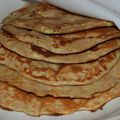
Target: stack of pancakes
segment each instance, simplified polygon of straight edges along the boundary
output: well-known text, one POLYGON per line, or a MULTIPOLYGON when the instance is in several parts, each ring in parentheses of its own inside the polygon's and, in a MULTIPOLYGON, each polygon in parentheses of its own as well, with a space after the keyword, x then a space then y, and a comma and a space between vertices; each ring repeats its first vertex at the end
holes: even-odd
POLYGON ((4 21, 0 32, 0 106, 7 109, 24 112, 29 115, 38 116, 44 114, 52 115, 53 114, 68 114, 80 110, 97 110, 106 103, 112 99, 120 96, 120 70, 120 31, 115 27, 113 23, 106 21, 80 16, 60 9, 48 4, 44 3, 39 3, 35 4, 30 4, 21 9, 18 10, 9 15, 4 21))

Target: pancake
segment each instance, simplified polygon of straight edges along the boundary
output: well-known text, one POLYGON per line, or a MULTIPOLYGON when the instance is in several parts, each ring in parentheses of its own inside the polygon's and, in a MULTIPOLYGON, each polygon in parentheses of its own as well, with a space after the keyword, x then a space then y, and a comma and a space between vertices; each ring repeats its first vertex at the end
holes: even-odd
POLYGON ((120 48, 120 39, 116 39, 108 41, 98 45, 91 49, 81 53, 71 54, 66 55, 62 55, 56 54, 46 50, 30 44, 31 43, 26 43, 19 40, 14 37, 13 35, 3 31, 3 32, 0 33, 0 42, 7 48, 13 51, 22 56, 32 59, 41 60, 54 63, 68 63, 66 64, 73 63, 82 63, 95 60, 102 56, 103 56, 116 49, 120 48))
MULTIPOLYGON (((71 54, 64 55, 54 54, 44 49, 38 47, 34 45, 31 45, 33 46, 26 44, 27 49, 28 47, 27 51, 28 51, 28 49, 30 54, 31 53, 33 52, 33 54, 36 52, 38 53, 38 57, 37 54, 34 58, 34 55, 33 57, 31 56, 32 59, 36 58, 36 59, 45 61, 53 63, 63 63, 67 64, 74 63, 83 63, 92 61, 97 59, 119 48, 120 48, 120 39, 113 39, 115 40, 111 40, 98 45, 88 50, 81 53, 71 54), (31 50, 29 50, 30 47, 31 47, 31 50)), ((26 56, 29 58, 31 57, 26 56)), ((23 50, 25 50, 24 48, 23 50)))
POLYGON ((42 34, 37 32, 24 29, 23 29, 9 25, 4 25, 3 28, 5 30, 12 34, 13 34, 20 40, 24 42, 32 43, 32 45, 35 45, 42 48, 46 48, 45 49, 54 53, 60 54, 64 54, 80 52, 95 46, 96 45, 103 42, 107 41, 111 39, 120 38, 120 31, 113 27, 107 28, 100 28, 89 30, 86 31, 69 34, 61 35, 48 35, 42 34))
POLYGON ((38 97, 33 94, 27 93, 25 92, 10 86, 8 84, 0 82, 0 106, 8 109, 16 111, 23 112, 30 115, 35 116, 44 115, 42 114, 52 115, 56 114, 58 115, 65 114, 69 114, 79 110, 90 110, 94 111, 99 109, 109 101, 117 97, 120 97, 120 83, 118 83, 115 87, 108 91, 104 93, 97 94, 93 99, 75 99, 63 98, 45 97, 38 97))
POLYGON ((88 85, 82 86, 51 86, 42 84, 29 79, 25 78, 20 75, 15 71, 3 65, 0 65, 0 81, 6 82, 10 85, 18 88, 22 90, 36 94, 38 96, 45 96, 50 95, 56 97, 62 97, 79 98, 90 98, 94 97, 95 92, 96 93, 100 93, 108 90, 115 86, 118 81, 118 79, 116 79, 116 76, 118 76, 118 71, 120 68, 120 64, 117 64, 109 73, 96 82, 93 83, 88 85))
POLYGON ((100 58, 96 61, 90 62, 91 63, 79 64, 67 64, 69 65, 61 64, 55 64, 49 63, 42 61, 37 61, 28 59, 17 54, 4 48, 2 45, 0 48, 0 63, 5 65, 17 71, 23 76, 27 78, 31 79, 44 84, 53 85, 84 85, 92 83, 98 80, 110 71, 117 62, 119 58, 120 54, 119 50, 114 51, 100 58))
POLYGON ((38 3, 36 4, 29 4, 29 5, 14 12, 10 15, 4 20, 3 24, 10 24, 19 27, 29 29, 43 33, 48 34, 63 34, 67 33, 76 32, 88 29, 101 27, 108 26, 106 27, 113 26, 113 23, 106 21, 90 18, 73 14, 55 7, 51 5, 44 3, 38 3))

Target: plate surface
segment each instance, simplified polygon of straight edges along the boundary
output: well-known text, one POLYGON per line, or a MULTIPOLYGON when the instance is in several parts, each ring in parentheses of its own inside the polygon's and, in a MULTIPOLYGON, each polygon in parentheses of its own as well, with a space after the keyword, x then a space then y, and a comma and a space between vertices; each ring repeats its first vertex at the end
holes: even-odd
MULTIPOLYGON (((98 111, 93 113, 91 112, 83 111, 77 112, 73 114, 64 116, 56 117, 49 116, 33 117, 28 116, 22 113, 6 111, 2 110, 0 110, 0 120, 120 120, 120 98, 116 98, 118 99, 115 99, 110 102, 106 105, 105 106, 103 110, 98 110, 98 111)), ((19 8, 26 3, 25 1, 17 0, 0 0, 0 21, 12 11, 19 8)), ((31 0, 27 0, 29 1, 31 0)))

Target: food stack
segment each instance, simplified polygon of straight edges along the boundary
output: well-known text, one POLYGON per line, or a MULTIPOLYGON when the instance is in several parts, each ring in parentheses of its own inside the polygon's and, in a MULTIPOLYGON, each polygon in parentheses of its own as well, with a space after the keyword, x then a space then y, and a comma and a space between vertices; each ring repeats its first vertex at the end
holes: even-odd
POLYGON ((7 109, 23 112, 30 115, 37 116, 44 114, 50 115, 57 114, 69 114, 79 110, 91 110, 89 111, 97 110, 106 103, 112 99, 120 96, 120 84, 119 80, 120 74, 120 50, 119 52, 120 44, 120 32, 114 25, 114 24, 108 21, 105 21, 78 15, 62 10, 51 5, 44 3, 39 3, 35 4, 30 4, 16 11, 11 14, 3 21, 2 26, 0 33, 0 106, 7 109))

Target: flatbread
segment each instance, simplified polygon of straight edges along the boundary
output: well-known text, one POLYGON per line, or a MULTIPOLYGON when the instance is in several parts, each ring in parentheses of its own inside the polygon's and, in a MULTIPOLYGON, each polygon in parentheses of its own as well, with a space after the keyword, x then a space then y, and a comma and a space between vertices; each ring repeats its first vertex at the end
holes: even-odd
POLYGON ((91 63, 79 64, 67 64, 69 65, 61 64, 55 64, 49 63, 42 61, 37 61, 28 59, 17 54, 4 48, 2 45, 0 48, 0 63, 5 65, 17 71, 23 76, 41 83, 51 85, 83 85, 92 83, 98 80, 110 71, 110 70, 117 62, 119 58, 120 54, 119 50, 114 51, 105 56, 100 58, 96 61, 90 62, 91 63))
POLYGON ((80 52, 90 48, 98 44, 108 40, 116 38, 120 38, 120 31, 113 27, 109 28, 99 28, 86 31, 76 33, 61 35, 48 35, 42 34, 37 32, 24 29, 23 29, 9 25, 4 25, 3 28, 5 30, 12 34, 13 34, 20 40, 24 42, 32 43, 32 45, 35 45, 39 47, 44 48, 54 53, 64 54, 80 52))
POLYGON ((21 27, 22 28, 31 29, 42 33, 51 34, 62 34, 74 32, 80 31, 88 29, 100 27, 107 26, 113 26, 113 23, 106 21, 90 18, 73 14, 55 7, 51 5, 44 3, 38 3, 36 4, 29 4, 29 5, 14 12, 9 16, 5 19, 3 23, 6 24, 11 24, 15 26, 21 27))
POLYGON ((117 39, 109 41, 106 42, 98 45, 91 49, 81 53, 71 54, 66 55, 62 55, 56 54, 46 50, 30 44, 31 43, 26 43, 19 40, 15 38, 15 37, 8 33, 3 31, 3 32, 0 33, 0 42, 7 48, 13 51, 22 56, 32 59, 41 60, 54 63, 82 63, 95 60, 102 56, 103 56, 116 49, 120 48, 120 39, 117 39))
POLYGON ((35 116, 37 116, 45 114, 49 115, 58 114, 69 114, 79 110, 97 110, 102 107, 109 101, 113 99, 113 98, 120 97, 120 83, 118 83, 115 87, 108 91, 107 92, 98 94, 95 98, 91 99, 75 99, 63 98, 45 97, 38 97, 32 94, 30 94, 10 86, 8 86, 8 84, 0 82, 0 106, 2 107, 16 111, 23 112, 30 115, 35 116))
POLYGON ((99 80, 98 81, 88 85, 82 86, 53 86, 45 85, 29 79, 25 78, 21 76, 15 71, 3 65, 0 65, 0 81, 7 82, 9 85, 14 86, 22 90, 36 94, 38 96, 44 96, 51 95, 55 97, 62 97, 79 98, 91 98, 93 97, 95 93, 100 93, 108 90, 115 86, 118 81, 118 79, 116 79, 116 76, 118 76, 118 71, 120 68, 120 64, 117 64, 109 73, 99 80))

